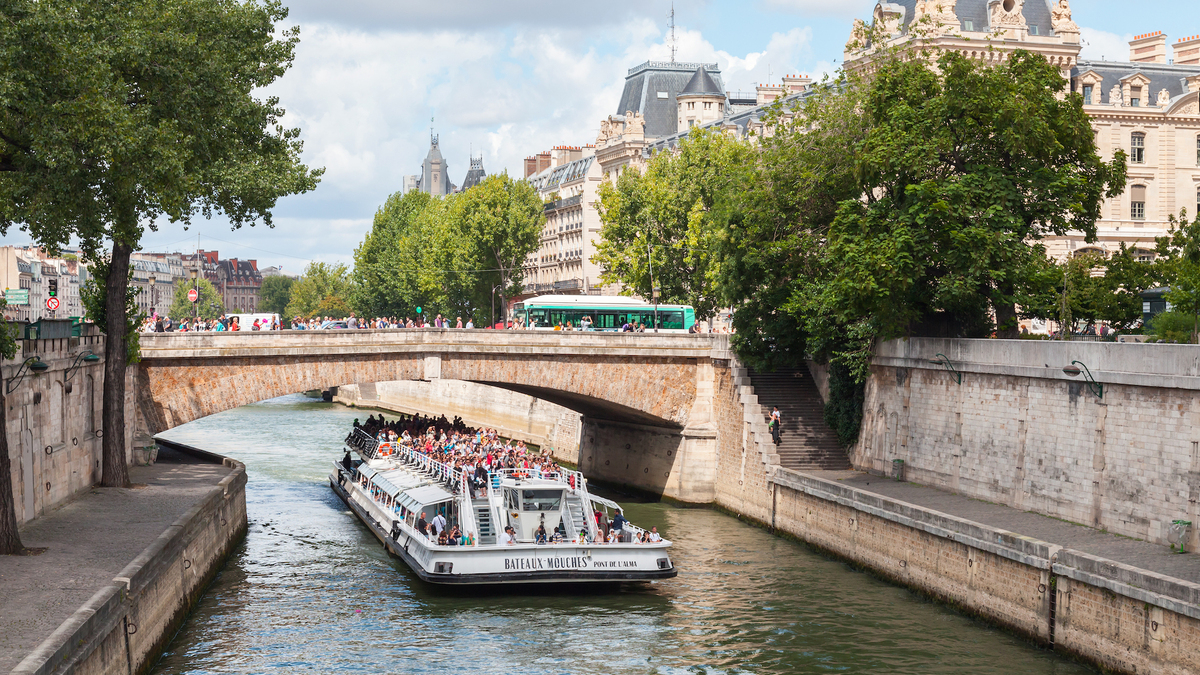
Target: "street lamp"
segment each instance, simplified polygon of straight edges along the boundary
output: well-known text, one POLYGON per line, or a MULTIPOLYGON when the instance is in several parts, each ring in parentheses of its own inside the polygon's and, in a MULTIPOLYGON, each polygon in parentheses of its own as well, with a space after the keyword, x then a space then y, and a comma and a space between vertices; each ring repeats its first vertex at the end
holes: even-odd
POLYGON ((148 282, 151 293, 151 315, 156 314, 156 301, 155 288, 156 278, 153 274, 148 277, 148 282))
POLYGON ((8 380, 5 387, 5 393, 10 394, 20 384, 27 372, 32 371, 36 373, 40 373, 46 371, 50 365, 42 361, 38 356, 34 355, 29 357, 23 362, 15 375, 8 380))
POLYGON ((941 353, 936 353, 935 358, 929 359, 930 364, 941 365, 953 374, 955 375, 957 384, 961 385, 962 378, 962 374, 954 368, 948 357, 941 353))
POLYGON ((1070 365, 1064 366, 1061 370, 1067 375, 1073 377, 1083 374, 1089 389, 1093 393, 1099 398, 1103 398, 1103 385, 1097 382, 1086 365, 1077 360, 1073 360, 1070 365))

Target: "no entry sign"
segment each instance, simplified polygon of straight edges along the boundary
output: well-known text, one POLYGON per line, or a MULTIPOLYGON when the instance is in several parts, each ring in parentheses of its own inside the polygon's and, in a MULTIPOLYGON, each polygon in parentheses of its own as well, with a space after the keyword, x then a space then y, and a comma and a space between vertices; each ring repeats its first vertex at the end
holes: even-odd
POLYGON ((189 301, 195 303, 198 299, 199 295, 197 289, 189 289, 187 293, 187 297, 189 301))
POLYGON ((57 310, 60 305, 59 299, 55 297, 47 298, 46 303, 47 309, 52 310, 57 310))

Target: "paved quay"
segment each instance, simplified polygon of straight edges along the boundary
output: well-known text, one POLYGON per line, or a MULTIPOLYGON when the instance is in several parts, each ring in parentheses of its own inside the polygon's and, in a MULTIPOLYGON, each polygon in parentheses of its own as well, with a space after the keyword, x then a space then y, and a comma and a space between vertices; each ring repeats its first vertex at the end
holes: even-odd
POLYGON ((805 471, 810 475, 844 484, 850 487, 1012 532, 1121 563, 1194 583, 1200 583, 1200 555, 1172 553, 1168 547, 1105 532, 1097 529, 1038 514, 980 500, 909 482, 899 482, 880 476, 854 471, 805 471))
POLYGON ((49 550, 37 556, 0 556, 0 673, 7 673, 189 509, 233 470, 228 466, 204 462, 189 455, 160 447, 157 463, 151 467, 131 466, 130 478, 135 488, 94 488, 60 508, 25 525, 20 531, 25 547, 45 547, 49 550))

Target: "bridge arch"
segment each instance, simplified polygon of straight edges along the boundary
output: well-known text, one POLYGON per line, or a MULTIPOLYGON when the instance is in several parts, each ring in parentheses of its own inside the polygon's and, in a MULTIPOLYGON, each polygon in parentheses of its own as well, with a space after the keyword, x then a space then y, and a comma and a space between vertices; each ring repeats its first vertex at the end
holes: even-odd
POLYGON ((712 498, 716 435, 712 411, 712 365, 716 337, 704 335, 680 335, 474 331, 426 329, 414 330, 151 334, 142 337, 142 360, 135 373, 138 424, 152 435, 208 415, 280 395, 337 386, 397 380, 465 380, 528 394, 577 411, 585 418, 580 451, 581 468, 593 476, 630 484, 686 501, 710 502, 712 498))

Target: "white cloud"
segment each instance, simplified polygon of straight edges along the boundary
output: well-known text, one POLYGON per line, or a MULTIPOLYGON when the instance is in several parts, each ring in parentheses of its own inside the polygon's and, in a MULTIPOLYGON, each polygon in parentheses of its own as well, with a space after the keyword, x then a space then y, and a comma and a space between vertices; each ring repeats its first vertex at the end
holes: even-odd
POLYGON ((1129 47, 1128 42, 1133 39, 1132 33, 1121 36, 1111 33, 1081 26, 1081 38, 1082 46, 1079 58, 1087 60, 1128 61, 1129 57, 1129 47))
MULTIPOLYGON (((676 30, 679 47, 677 57, 679 61, 700 62, 715 62, 719 64, 724 82, 728 90, 753 90, 755 84, 773 82, 777 84, 782 76, 794 74, 815 74, 801 72, 798 65, 808 59, 812 40, 812 30, 808 27, 791 29, 785 33, 777 32, 771 35, 764 50, 739 56, 718 49, 704 38, 700 32, 691 30, 676 30)), ((667 45, 660 43, 646 46, 646 59, 659 60, 669 60, 670 53, 667 45)))
POLYGON ((563 2, 559 0, 452 0, 437 2, 426 0, 355 0, 351 2, 330 2, 326 0, 291 0, 288 4, 292 18, 372 30, 395 30, 406 31, 435 28, 472 29, 493 29, 512 26, 548 26, 584 28, 620 24, 637 17, 664 14, 670 0, 654 0, 636 3, 607 3, 563 2))
POLYGON ((870 12, 873 4, 864 0, 762 0, 761 4, 766 9, 811 16, 854 17, 870 12))

